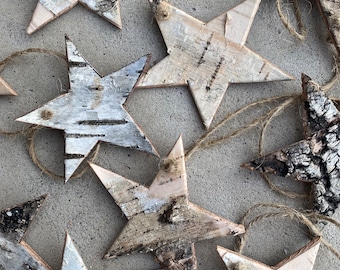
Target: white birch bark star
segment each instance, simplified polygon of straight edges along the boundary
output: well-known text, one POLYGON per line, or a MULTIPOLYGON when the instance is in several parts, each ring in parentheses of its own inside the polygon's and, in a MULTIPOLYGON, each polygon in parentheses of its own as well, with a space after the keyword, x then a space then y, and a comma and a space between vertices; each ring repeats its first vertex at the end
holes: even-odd
POLYGON ((244 45, 261 0, 247 0, 208 23, 203 22, 191 16, 162 0, 149 0, 167 47, 168 56, 162 60, 148 71, 139 82, 138 86, 143 88, 177 86, 188 86, 193 97, 205 127, 208 129, 229 85, 233 83, 248 83, 291 79, 293 78, 244 45))
POLYGON ((119 0, 39 0, 33 15, 30 23, 27 29, 27 33, 31 34, 68 11, 73 8, 76 4, 80 3, 81 4, 90 10, 96 13, 110 22, 116 26, 121 29, 122 25, 120 11, 120 7, 119 0))
POLYGON ((11 86, 0 76, 0 95, 14 95, 16 96, 17 94, 11 86))
POLYGON ((109 259, 125 254, 141 252, 153 252, 161 265, 167 269, 197 269, 197 264, 193 243, 202 240, 244 233, 244 227, 214 214, 190 202, 188 198, 187 179, 182 138, 180 137, 168 156, 150 187, 146 187, 93 164, 91 166, 103 184, 127 218, 128 222, 103 258, 109 259))
POLYGON ((5 270, 25 269, 48 270, 52 270, 34 251, 22 238, 23 238, 33 219, 42 205, 46 197, 47 196, 42 196, 31 201, 29 201, 11 208, 5 209, 0 212, 0 269, 5 270))
POLYGON ((289 257, 284 260, 278 264, 274 266, 269 266, 240 254, 228 249, 218 246, 217 250, 229 270, 239 269, 256 270, 312 270, 314 265, 320 244, 320 237, 317 237, 302 248, 289 257))
POLYGON ((147 62, 149 57, 145 56, 118 71, 112 73, 104 77, 98 74, 95 70, 83 57, 72 42, 66 37, 67 57, 68 57, 70 89, 68 93, 60 96, 28 114, 17 119, 19 121, 48 127, 65 131, 65 182, 69 179, 81 163, 88 155, 95 145, 100 141, 110 143, 115 145, 138 150, 157 155, 157 152, 133 119, 125 109, 123 105, 134 87, 147 62))
POLYGON ((329 215, 333 214, 340 201, 340 114, 333 102, 328 98, 319 86, 306 75, 302 73, 302 86, 303 90, 302 99, 304 106, 304 121, 305 139, 272 153, 256 159, 242 165, 248 169, 271 173, 285 177, 293 177, 297 180, 313 183, 314 202, 314 206, 316 210, 323 214, 329 215))

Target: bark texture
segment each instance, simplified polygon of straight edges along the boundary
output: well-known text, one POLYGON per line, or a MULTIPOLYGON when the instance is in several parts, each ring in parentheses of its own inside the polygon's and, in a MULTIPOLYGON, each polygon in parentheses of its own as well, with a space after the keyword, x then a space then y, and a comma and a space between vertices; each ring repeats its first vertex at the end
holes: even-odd
POLYGON ((340 202, 340 114, 331 100, 327 98, 321 88, 307 76, 303 74, 302 78, 304 110, 304 119, 305 139, 297 143, 254 160, 243 166, 253 170, 257 170, 261 172, 272 173, 285 177, 293 177, 298 180, 313 183, 314 203, 315 209, 321 213, 327 215, 332 215, 340 202))

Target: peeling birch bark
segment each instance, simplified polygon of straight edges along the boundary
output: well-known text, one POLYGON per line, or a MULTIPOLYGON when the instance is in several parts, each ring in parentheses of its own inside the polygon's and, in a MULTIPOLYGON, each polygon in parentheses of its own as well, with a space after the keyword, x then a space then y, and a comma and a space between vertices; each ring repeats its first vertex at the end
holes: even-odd
POLYGON ((339 56, 340 54, 340 0, 317 0, 317 3, 321 12, 323 18, 329 32, 330 36, 338 54, 339 56))
POLYGON ((208 129, 230 83, 241 83, 258 82, 294 79, 289 75, 285 73, 265 59, 248 48, 244 45, 261 0, 247 0, 208 23, 203 22, 196 19, 164 1, 149 0, 166 44, 169 55, 149 70, 141 79, 138 86, 143 88, 177 86, 188 86, 190 90, 205 126, 208 129))
POLYGON ((9 86, 6 82, 6 80, 5 82, 1 76, 0 77, 0 95, 12 95, 16 96, 17 94, 12 87, 9 86))
POLYGON ((47 24, 73 8, 76 4, 80 3, 81 4, 90 10, 96 13, 110 22, 122 30, 122 24, 120 10, 120 5, 119 0, 39 0, 39 1, 33 15, 30 23, 27 29, 27 33, 31 34, 38 30, 47 24))
POLYGON ((312 270, 314 266, 321 240, 320 237, 316 237, 310 242, 302 248, 297 251, 289 257, 278 264, 274 266, 269 266, 262 263, 254 260, 243 255, 228 249, 218 246, 217 250, 229 270, 247 269, 248 270, 304 270, 312 270))
POLYGON ((161 265, 167 269, 197 269, 197 263, 193 243, 202 240, 244 233, 244 227, 214 214, 190 202, 188 198, 187 179, 182 138, 180 137, 165 161, 155 179, 149 188, 146 187, 100 167, 94 164, 90 164, 92 168, 127 218, 128 222, 103 258, 107 259, 131 253, 138 253, 153 252, 161 265))
POLYGON ((98 74, 95 70, 83 57, 72 42, 66 37, 66 42, 69 72, 70 89, 68 93, 60 96, 28 114, 17 119, 19 121, 48 127, 65 131, 65 181, 68 180, 97 143, 101 141, 124 147, 146 152, 151 154, 158 155, 151 143, 123 106, 133 89, 150 57, 145 56, 118 71, 112 73, 104 77, 98 74))
POLYGON ((33 250, 27 243, 22 240, 22 239, 29 227, 34 217, 42 205, 46 197, 45 195, 36 199, 11 208, 5 209, 0 212, 0 269, 5 270, 22 270, 26 269, 41 270, 52 270, 33 250))
POLYGON ((87 270, 87 268, 84 263, 81 257, 77 248, 73 242, 69 234, 67 233, 66 232, 64 251, 63 256, 63 260, 61 270, 87 270))
POLYGON ((304 121, 305 139, 272 153, 251 161, 243 166, 249 169, 274 174, 285 177, 293 177, 297 180, 313 183, 314 203, 315 210, 326 215, 332 215, 340 202, 340 113, 332 102, 324 93, 320 87, 307 76, 303 74, 302 79, 304 110, 304 121))

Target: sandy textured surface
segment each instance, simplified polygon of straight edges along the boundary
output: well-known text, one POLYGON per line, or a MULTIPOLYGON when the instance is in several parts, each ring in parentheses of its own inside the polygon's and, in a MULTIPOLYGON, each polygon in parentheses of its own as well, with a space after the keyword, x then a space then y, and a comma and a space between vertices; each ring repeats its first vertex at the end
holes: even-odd
MULTIPOLYGON (((24 239, 54 269, 60 269, 66 229, 78 247, 88 269, 155 269, 159 267, 150 254, 124 256, 111 260, 101 259, 127 221, 114 201, 91 170, 79 179, 71 180, 65 185, 63 181, 54 179, 44 174, 32 162, 27 150, 25 137, 0 137, 0 209, 5 208, 46 193, 50 194, 24 239)), ((147 0, 122 0, 121 7, 123 26, 121 30, 79 5, 31 36, 25 33, 38 0, 1 0, 0 5, 0 60, 14 52, 33 47, 48 49, 65 54, 65 33, 71 38, 85 58, 103 75, 116 71, 148 53, 152 53, 152 65, 166 56, 166 48, 157 25, 152 19, 152 13, 147 0)), ((332 77, 333 59, 333 48, 327 41, 327 34, 317 6, 306 1, 299 1, 308 32, 305 42, 296 41, 279 20, 274 1, 263 0, 245 45, 298 79, 294 81, 230 85, 212 124, 213 126, 227 114, 253 101, 288 93, 301 94, 300 73, 304 72, 322 85, 332 77)), ((285 204, 302 210, 311 206, 309 201, 282 197, 271 190, 258 174, 242 169, 240 165, 258 156, 258 140, 261 129, 255 129, 224 144, 197 152, 186 162, 190 201, 237 223, 245 211, 256 203, 267 202, 285 204)), ((143 130, 163 158, 168 153, 180 134, 182 134, 185 148, 190 147, 205 131, 189 90, 184 87, 162 89, 135 90, 128 100, 126 108, 143 130)), ((16 59, 6 66, 1 75, 18 93, 18 97, 0 97, 0 128, 9 131, 24 128, 24 123, 14 123, 15 119, 39 107, 68 88, 67 66, 64 61, 53 56, 40 54, 32 54, 16 59)), ((305 228, 287 219, 275 219, 259 223, 252 231, 245 251, 246 255, 270 265, 274 265, 304 245, 309 239, 305 228)), ((102 144, 96 164, 120 174, 132 180, 146 185, 150 184, 158 171, 159 158, 140 152, 121 148, 106 144, 102 144)), ((297 141, 303 137, 300 110, 301 104, 294 103, 275 119, 268 129, 265 152, 269 152, 297 141)), ((36 150, 39 158, 48 168, 63 175, 64 141, 62 131, 42 129, 36 139, 36 150)), ((203 21, 209 21, 242 1, 238 0, 222 1, 192 0, 186 1, 171 0, 172 4, 203 21)), ((200 242, 195 245, 200 269, 226 269, 216 250, 217 245, 233 249, 233 236, 200 242)), ((336 269, 340 262, 322 246, 314 269, 336 269)), ((310 185, 276 177, 276 182, 282 187, 297 191, 309 192, 310 185)), ((266 108, 260 105, 255 111, 229 124, 223 132, 241 127, 247 121, 253 120, 257 113, 266 108)), ((327 225, 323 232, 334 244, 339 238, 338 231, 327 225)), ((328 95, 340 97, 339 84, 334 86, 328 95)), ((284 10, 293 10, 286 5, 284 10)))

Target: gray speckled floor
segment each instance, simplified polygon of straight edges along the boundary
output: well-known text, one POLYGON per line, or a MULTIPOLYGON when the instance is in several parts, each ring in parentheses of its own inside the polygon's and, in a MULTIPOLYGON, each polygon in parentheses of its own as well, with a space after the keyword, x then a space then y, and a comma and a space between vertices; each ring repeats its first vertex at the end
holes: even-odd
MULTIPOLYGON (((89 171, 81 178, 64 183, 43 174, 32 162, 28 154, 25 137, 0 137, 0 208, 8 207, 49 192, 48 199, 24 238, 42 258, 54 269, 60 269, 65 231, 70 233, 89 269, 157 269, 158 265, 150 254, 126 255, 113 260, 100 259, 127 221, 108 193, 93 172, 89 171)), ((14 52, 33 47, 55 50, 65 55, 64 33, 70 37, 84 56, 101 74, 105 75, 121 68, 147 53, 152 53, 152 65, 166 56, 166 48, 157 25, 152 19, 152 13, 146 0, 121 0, 123 30, 118 29, 80 5, 31 36, 27 36, 25 31, 38 0, 1 0, 0 5, 0 60, 14 52)), ((277 95, 301 92, 300 73, 304 72, 322 85, 332 77, 333 59, 332 46, 326 42, 327 34, 319 12, 314 2, 300 1, 304 21, 307 25, 308 35, 304 42, 296 41, 278 19, 274 1, 263 0, 252 27, 246 45, 298 79, 294 81, 235 85, 230 86, 214 120, 213 125, 227 114, 253 101, 277 95)), ((301 209, 309 208, 310 202, 285 198, 270 190, 258 174, 242 169, 239 165, 257 156, 259 129, 255 129, 222 145, 195 153, 187 162, 188 182, 191 201, 217 214, 237 222, 245 211, 254 204, 262 202, 281 203, 301 209)), ((151 140, 161 156, 165 156, 174 144, 179 135, 183 134, 185 148, 191 146, 205 131, 188 89, 184 87, 161 89, 137 90, 128 99, 127 109, 151 140)), ((19 97, 0 97, 0 128, 7 130, 21 129, 24 125, 12 121, 59 95, 61 90, 68 87, 67 67, 64 61, 49 55, 31 54, 16 59, 7 66, 1 75, 18 93, 19 97)), ((305 244, 308 240, 307 230, 286 218, 260 223, 251 233, 245 254, 265 263, 274 265, 305 244)), ((106 144, 102 144, 96 164, 104 167, 140 183, 150 184, 158 170, 159 158, 106 144)), ((274 120, 268 129, 265 151, 270 151, 302 139, 302 125, 300 113, 300 104, 295 103, 274 120)), ((58 173, 63 174, 64 139, 61 131, 42 129, 36 139, 36 148, 38 156, 47 167, 58 173)), ((238 0, 222 1, 192 0, 186 1, 170 0, 171 3, 201 20, 208 21, 242 1, 238 0)), ((200 242, 195 245, 200 269, 226 269, 216 250, 216 244, 233 249, 233 237, 200 242)), ((339 263, 329 251, 321 247, 314 269, 337 269, 339 263)), ((308 192, 310 186, 287 179, 276 178, 276 182, 283 187, 308 192)), ((326 226, 324 233, 340 249, 339 236, 331 226, 326 226)), ((244 119, 234 121, 225 129, 241 127, 243 121, 254 119, 252 113, 244 119)), ((339 84, 331 89, 330 95, 340 97, 339 84)), ((290 9, 286 4, 285 11, 290 9)))

